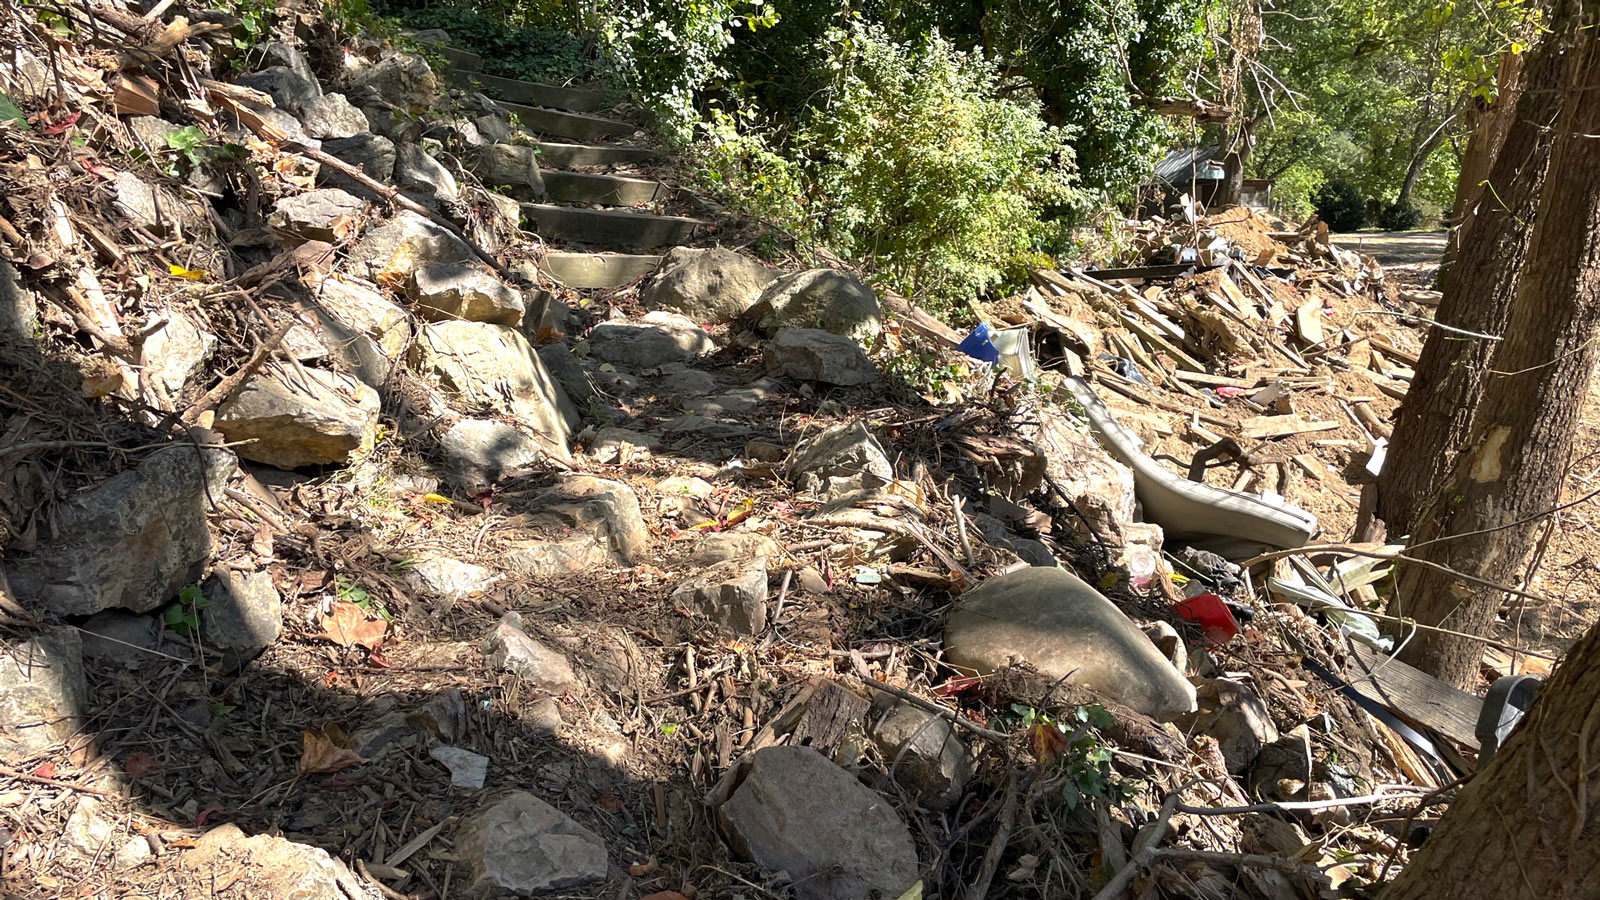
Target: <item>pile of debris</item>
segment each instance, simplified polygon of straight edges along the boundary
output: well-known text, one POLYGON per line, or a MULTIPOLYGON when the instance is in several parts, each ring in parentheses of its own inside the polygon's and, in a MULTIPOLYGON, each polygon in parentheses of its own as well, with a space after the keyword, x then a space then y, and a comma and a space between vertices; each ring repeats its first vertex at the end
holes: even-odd
POLYGON ((19 891, 109 890, 177 896, 450 897, 453 891, 641 896, 1120 896, 1136 887, 1201 896, 1317 897, 1346 882, 1378 882, 1477 744, 1451 722, 1393 712, 1398 663, 1372 664, 1385 640, 1367 615, 1387 567, 1337 558, 1258 558, 1353 528, 1356 500, 1343 474, 1370 467, 1420 336, 1384 317, 1383 272, 1309 232, 1297 252, 1255 232, 1253 250, 1224 217, 1148 234, 1151 262, 1186 272, 1039 272, 1034 290, 983 310, 991 323, 1027 329, 1015 368, 959 367, 947 328, 840 269, 781 270, 726 248, 671 248, 649 278, 618 291, 559 288, 543 276, 543 245, 517 228, 517 202, 479 180, 472 136, 514 127, 490 97, 442 86, 425 58, 393 42, 335 31, 318 9, 280 2, 258 47, 234 17, 80 0, 59 8, 64 31, 31 14, 6 21, 4 146, 0 517, 7 585, 0 585, 0 878, 19 891), (963 404, 928 402, 914 359, 951 374, 963 404))

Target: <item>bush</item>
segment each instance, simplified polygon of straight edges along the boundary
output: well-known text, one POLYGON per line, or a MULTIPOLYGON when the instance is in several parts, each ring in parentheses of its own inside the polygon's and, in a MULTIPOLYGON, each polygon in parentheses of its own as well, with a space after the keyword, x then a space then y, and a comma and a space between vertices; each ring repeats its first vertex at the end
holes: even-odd
POLYGON ((1404 203, 1397 203, 1387 205, 1380 213, 1376 223, 1379 228, 1386 231, 1406 231, 1416 228, 1422 223, 1423 213, 1419 207, 1408 202, 1404 203))
POLYGON ((561 15, 559 3, 553 10, 523 3, 505 4, 505 10, 486 4, 481 9, 447 4, 412 8, 405 5, 415 0, 387 0, 378 8, 386 14, 403 14, 408 27, 419 29, 444 29, 457 47, 482 55, 486 74, 531 81, 558 83, 594 80, 598 75, 592 53, 588 53, 584 42, 567 27, 571 17, 561 15))
POLYGON ((1366 204, 1358 188, 1351 183, 1342 179, 1334 179, 1325 183, 1315 196, 1315 210, 1319 218, 1335 232, 1350 232, 1360 230, 1366 223, 1366 204))

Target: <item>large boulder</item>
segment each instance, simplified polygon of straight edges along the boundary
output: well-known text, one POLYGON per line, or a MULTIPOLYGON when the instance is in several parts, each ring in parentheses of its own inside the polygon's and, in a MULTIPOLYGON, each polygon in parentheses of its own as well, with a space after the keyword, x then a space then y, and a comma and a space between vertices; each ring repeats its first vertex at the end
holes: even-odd
POLYGON ((608 876, 608 850, 603 839, 562 812, 527 792, 516 791, 498 798, 462 825, 455 835, 455 856, 467 867, 466 890, 474 895, 505 894, 525 896, 577 889, 603 882, 608 876))
POLYGON ((236 825, 228 824, 214 829, 201 836, 178 860, 174 873, 179 883, 196 893, 215 891, 219 883, 228 882, 232 893, 241 898, 292 898, 296 900, 343 900, 369 896, 365 887, 340 860, 329 855, 327 851, 266 834, 247 837, 236 825))
POLYGON ((381 286, 398 288, 406 284, 415 270, 423 266, 442 263, 475 262, 476 258, 471 248, 458 237, 437 224, 410 210, 403 210, 384 224, 370 230, 350 249, 350 258, 355 267, 381 286))
POLYGON ((722 628, 739 635, 755 635, 765 630, 767 623, 768 576, 766 559, 759 557, 752 560, 732 560, 712 565, 680 584, 669 597, 673 607, 697 611, 722 628))
POLYGON ((524 299, 521 292, 511 287, 483 268, 464 264, 438 264, 416 270, 410 286, 410 294, 420 315, 430 320, 443 321, 460 319, 510 326, 519 325, 524 313, 524 299))
POLYGON ((368 131, 369 126, 365 115, 341 93, 327 93, 307 104, 303 116, 303 128, 310 137, 321 140, 336 140, 354 137, 368 131))
MULTIPOLYGON (((538 150, 531 146, 506 143, 493 143, 486 147, 478 156, 477 171, 486 185, 510 187, 511 192, 529 199, 542 199, 545 194, 545 186, 538 160, 538 150)), ((492 121, 501 121, 485 116, 492 121)))
POLYGON ((394 175, 399 186, 414 198, 436 210, 442 204, 459 200, 460 196, 459 185, 453 174, 420 145, 407 143, 398 147, 394 175))
POLYGON ((634 369, 649 368, 672 362, 681 362, 712 352, 715 346, 708 334, 691 320, 679 314, 658 311, 645 314, 641 322, 613 321, 604 322, 592 329, 588 337, 591 353, 595 358, 621 366, 634 369))
POLYGON ((459 481, 475 492, 490 486, 503 478, 525 474, 547 457, 549 449, 547 442, 510 423, 483 419, 463 419, 449 427, 440 438, 440 448, 450 462, 459 481))
POLYGON ((550 454, 561 460, 570 460, 569 443, 579 417, 562 387, 553 380, 526 339, 513 328, 486 323, 452 321, 428 324, 421 329, 413 350, 416 369, 435 377, 469 406, 489 409, 516 418, 548 442, 550 454))
POLYGON ((781 273, 756 260, 723 248, 696 249, 676 246, 666 254, 656 275, 640 292, 640 299, 647 306, 678 311, 699 323, 724 324, 733 321, 753 306, 765 288, 778 278, 781 273))
POLYGON ((804 492, 834 495, 878 487, 893 481, 893 468, 884 449, 862 421, 858 420, 830 427, 803 440, 790 453, 783 467, 784 474, 804 492))
POLYGON ((982 677, 1017 663, 1027 663, 1045 685, 1063 683, 1082 686, 1158 720, 1168 720, 1196 710, 1195 689, 1135 624, 1095 589, 1061 568, 1030 567, 995 577, 960 598, 950 615, 945 630, 946 659, 952 666, 982 677))
POLYGON ((877 371, 856 340, 813 328, 782 328, 764 348, 763 355, 768 371, 774 375, 841 386, 852 386, 871 383, 879 378, 877 371))
POLYGON ((350 93, 362 106, 384 103, 415 113, 421 112, 434 103, 438 96, 438 81, 424 57, 405 53, 395 53, 357 72, 353 79, 350 93))
POLYGON ((323 188, 279 199, 268 218, 268 223, 286 243, 293 245, 313 240, 339 245, 354 234, 368 203, 339 188, 323 188))
POLYGON ((4 564, 11 586, 20 600, 58 615, 88 615, 112 607, 144 612, 171 601, 183 587, 200 582, 212 547, 207 518, 211 503, 220 497, 237 464, 233 453, 221 447, 186 445, 160 450, 97 487, 68 496, 43 523, 37 549, 30 554, 11 554, 4 564))
POLYGON ((70 737, 82 727, 88 696, 83 667, 81 642, 77 629, 70 627, 44 628, 25 640, 8 641, 0 650, 0 761, 15 763, 47 752, 57 743, 70 737))
POLYGON ((785 327, 816 328, 864 342, 876 337, 882 329, 879 301, 873 290, 852 274, 830 269, 812 269, 784 276, 767 286, 748 314, 763 334, 771 335, 785 327))
POLYGON ((909 831, 886 799, 809 747, 775 746, 756 751, 743 764, 742 779, 717 811, 738 852, 771 873, 784 872, 800 900, 839 900, 843 898, 900 898, 918 879, 918 859, 909 831))
POLYGON ((241 457, 285 469, 311 465, 347 463, 356 454, 372 448, 381 404, 377 392, 353 377, 332 371, 275 367, 258 372, 218 408, 214 427, 231 441, 252 441, 239 447, 241 457))

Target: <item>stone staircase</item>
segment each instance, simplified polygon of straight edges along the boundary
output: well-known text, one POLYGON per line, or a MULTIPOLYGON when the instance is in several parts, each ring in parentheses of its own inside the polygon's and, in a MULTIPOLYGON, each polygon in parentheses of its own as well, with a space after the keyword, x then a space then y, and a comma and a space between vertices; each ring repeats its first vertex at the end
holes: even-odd
MULTIPOLYGON (((658 158, 655 150, 622 142, 639 130, 634 124, 605 115, 614 103, 605 91, 568 88, 483 74, 481 56, 452 47, 438 48, 453 66, 447 77, 454 85, 483 92, 511 113, 538 153, 514 186, 527 189, 536 199, 521 204, 524 226, 549 242, 569 249, 549 251, 543 262, 543 272, 570 288, 615 288, 631 283, 655 270, 665 248, 691 242, 709 223, 692 217, 658 214, 641 208, 671 200, 676 189, 654 178, 640 177, 633 170, 658 158)), ((503 169, 495 173, 495 181, 508 177, 503 169)))

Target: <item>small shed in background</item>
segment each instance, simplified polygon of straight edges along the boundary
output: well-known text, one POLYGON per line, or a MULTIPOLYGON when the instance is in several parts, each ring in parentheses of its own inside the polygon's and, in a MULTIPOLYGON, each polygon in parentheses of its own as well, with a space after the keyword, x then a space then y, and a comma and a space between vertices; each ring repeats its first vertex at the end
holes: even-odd
MULTIPOLYGON (((1157 165, 1141 190, 1143 198, 1139 215, 1165 214, 1183 194, 1190 194, 1200 206, 1210 207, 1224 177, 1220 148, 1216 144, 1171 150, 1157 165)), ((1270 206, 1272 181, 1264 179, 1244 179, 1239 199, 1240 205, 1264 210, 1270 206)))

